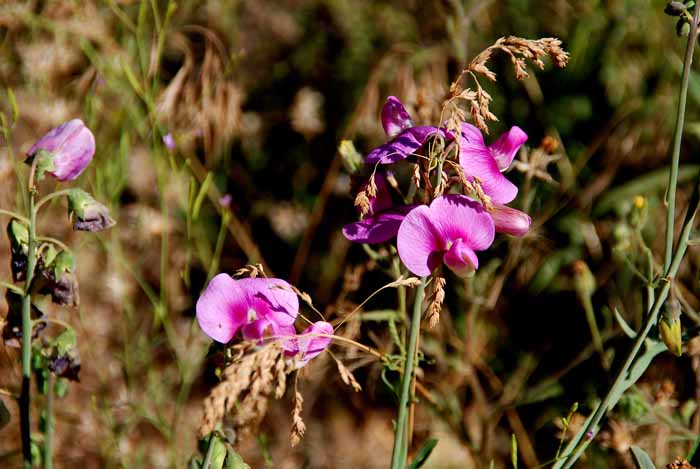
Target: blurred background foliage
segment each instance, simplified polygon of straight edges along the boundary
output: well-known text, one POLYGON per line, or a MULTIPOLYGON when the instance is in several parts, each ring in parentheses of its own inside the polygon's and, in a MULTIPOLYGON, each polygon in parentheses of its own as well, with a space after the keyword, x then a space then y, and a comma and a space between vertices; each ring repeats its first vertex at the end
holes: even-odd
MULTIPOLYGON (((195 450, 201 400, 215 382, 215 358, 205 358, 209 344, 193 322, 193 304, 208 278, 218 271, 232 272, 247 263, 262 262, 268 273, 285 278, 313 296, 316 305, 330 317, 355 305, 388 280, 387 267, 341 237, 340 227, 354 218, 354 179, 344 169, 336 147, 348 137, 363 154, 384 139, 378 113, 387 95, 400 96, 420 123, 436 123, 450 82, 472 57, 501 36, 560 37, 572 58, 565 71, 549 66, 518 82, 506 57, 495 56, 498 83, 482 83, 495 99, 492 109, 501 120, 490 128, 492 137, 515 124, 527 131, 532 150, 549 136, 548 151, 559 158, 546 168, 552 181, 523 171, 510 174, 522 187, 518 202, 534 217, 533 232, 522 241, 502 239, 483 258, 479 274, 464 282, 451 277, 440 326, 425 339, 421 379, 431 395, 417 408, 415 446, 431 435, 440 440, 427 467, 505 467, 510 462, 510 434, 517 435, 521 465, 532 467, 553 458, 561 436, 577 429, 582 415, 571 414, 568 431, 560 424, 575 401, 583 415, 607 388, 613 369, 629 343, 612 316, 616 309, 634 327, 642 321, 643 287, 633 268, 643 269, 645 244, 660 258, 663 242, 663 195, 684 41, 676 36, 674 20, 663 14, 664 3, 656 0, 375 1, 371 0, 144 0, 7 0, 0 4, 0 77, 3 111, 12 114, 6 90, 12 89, 20 111, 11 140, 0 147, 0 204, 8 209, 19 202, 13 175, 24 151, 47 130, 72 117, 81 117, 96 134, 97 155, 83 179, 100 200, 108 201, 118 227, 95 242, 71 232, 63 221, 63 207, 54 206, 55 222, 44 228, 78 247, 82 306, 67 320, 77 324, 83 365, 82 382, 63 399, 58 415, 58 467, 182 467, 195 450), (584 260, 598 280, 591 299, 605 344, 604 359, 593 348, 572 262, 584 260), (631 220, 636 195, 646 196, 646 224, 631 220), (170 151, 161 142, 169 132, 177 146, 170 151), (218 200, 230 193, 230 208, 218 200)), ((343 385, 328 357, 302 374, 307 436, 298 449, 289 448, 290 399, 274 402, 260 429, 238 438, 237 448, 252 467, 386 467, 390 452, 395 399, 381 378, 394 383, 398 378, 352 350, 340 348, 338 356, 348 360, 365 390, 357 395, 343 385)), ((700 390, 700 347, 694 346, 679 360, 665 353, 615 411, 581 467, 620 467, 632 465, 628 450, 633 443, 644 447, 659 465, 686 451, 700 427, 696 411, 700 390)), ((684 182, 693 177, 700 130, 700 74, 692 73, 681 173, 684 182)), ((687 327, 698 322, 698 250, 691 249, 679 283, 687 327)), ((369 314, 347 324, 343 333, 382 350, 392 346, 384 327, 369 314)), ((20 462, 15 424, 0 432, 0 466, 11 467, 20 462)), ((0 350, 0 386, 11 390, 20 380, 15 350, 0 350)), ((393 296, 380 294, 365 312, 396 308, 393 296)), ((9 276, 8 254, 0 271, 9 276)), ((0 252, 9 252, 3 236, 0 252)))

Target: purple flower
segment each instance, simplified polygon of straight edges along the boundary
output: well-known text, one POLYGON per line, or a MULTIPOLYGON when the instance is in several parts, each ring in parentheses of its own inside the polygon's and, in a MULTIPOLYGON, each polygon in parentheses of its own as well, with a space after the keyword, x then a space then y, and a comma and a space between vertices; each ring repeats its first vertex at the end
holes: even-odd
POLYGON ((334 332, 332 325, 324 321, 317 321, 308 327, 300 334, 291 340, 281 343, 286 355, 292 356, 297 355, 298 357, 296 364, 297 368, 300 368, 313 358, 318 355, 327 348, 331 341, 331 336, 334 332))
POLYGON ((167 149, 173 151, 176 147, 176 143, 171 133, 166 133, 162 138, 162 140, 167 149))
POLYGON ((29 163, 35 157, 43 158, 39 151, 43 150, 47 160, 36 164, 41 163, 46 171, 58 180, 63 181, 73 180, 78 177, 91 161, 95 152, 95 141, 93 135, 80 119, 73 119, 51 130, 32 146, 27 153, 29 163))
POLYGON ((226 194, 222 195, 219 199, 219 203, 222 207, 227 209, 231 207, 232 199, 232 198, 231 194, 226 194))
POLYGON ((229 342, 241 328, 245 326, 244 334, 247 338, 262 339, 270 326, 272 334, 289 333, 298 314, 299 305, 297 296, 291 289, 288 283, 280 279, 252 278, 236 280, 225 274, 219 274, 213 278, 198 300, 196 307, 197 320, 204 333, 216 341, 223 343, 229 342))
POLYGON ((471 274, 478 266, 478 260, 475 251, 485 250, 492 244, 495 233, 494 223, 488 212, 477 203, 462 195, 447 195, 436 198, 429 206, 419 206, 407 214, 398 231, 397 242, 398 253, 402 261, 411 272, 420 276, 427 276, 443 262, 458 275, 463 276, 471 274))
POLYGON ((382 109, 382 124, 386 133, 392 140, 376 148, 369 153, 365 160, 366 164, 391 164, 405 159, 426 143, 429 138, 438 135, 445 139, 451 138, 445 130, 432 126, 413 126, 413 122, 401 102, 395 96, 390 96, 382 109))
POLYGON ((400 225, 407 213, 415 207, 413 206, 399 206, 395 207, 392 201, 386 181, 385 176, 380 174, 375 176, 374 180, 377 187, 377 196, 369 200, 369 211, 363 220, 345 225, 343 232, 344 236, 349 240, 354 242, 371 244, 384 242, 396 236, 400 225))
POLYGON ((471 124, 462 123, 462 134, 460 140, 460 153, 459 157, 460 163, 468 180, 473 181, 477 176, 486 195, 488 195, 494 203, 503 204, 511 202, 516 196, 519 189, 505 177, 502 173, 510 164, 517 150, 528 137, 518 127, 514 127, 508 132, 502 135, 492 146, 486 147, 480 130, 471 124))
POLYGON ((490 212, 489 212, 495 225, 496 232, 507 234, 520 237, 524 236, 529 230, 531 223, 531 219, 529 215, 519 210, 503 205, 495 204, 490 212))

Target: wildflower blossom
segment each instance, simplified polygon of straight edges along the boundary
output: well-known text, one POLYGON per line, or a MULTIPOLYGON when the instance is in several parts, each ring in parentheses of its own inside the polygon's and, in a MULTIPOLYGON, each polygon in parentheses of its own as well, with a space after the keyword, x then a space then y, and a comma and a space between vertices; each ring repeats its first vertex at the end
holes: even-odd
POLYGON ((75 188, 68 193, 68 211, 74 225, 74 230, 95 232, 105 230, 110 228, 117 223, 110 217, 108 208, 94 199, 91 195, 81 189, 75 188))
POLYGON ((34 144, 27 153, 28 158, 27 162, 31 163, 35 157, 43 159, 36 163, 44 165, 44 170, 60 181, 66 181, 76 179, 88 165, 91 161, 95 152, 95 141, 93 135, 80 119, 73 119, 50 131, 34 144))
POLYGON ((171 151, 175 149, 176 147, 176 143, 171 133, 166 133, 162 138, 162 140, 166 148, 171 151))
POLYGON ((281 342, 286 355, 298 355, 296 363, 297 368, 301 368, 313 358, 320 354, 330 344, 331 336, 334 332, 332 325, 324 321, 317 321, 308 327, 300 334, 291 340, 281 342))
POLYGON ((531 222, 531 219, 529 215, 519 210, 503 205, 495 204, 489 212, 493 220, 496 232, 521 237, 528 233, 531 222))
POLYGON ((413 122, 401 102, 395 96, 390 96, 382 110, 382 122, 385 132, 392 140, 376 148, 369 153, 364 161, 368 164, 391 164, 405 159, 416 151, 426 143, 430 137, 439 136, 447 140, 451 138, 445 130, 432 126, 413 126, 413 122))
POLYGON ((365 217, 360 221, 348 224, 343 229, 343 233, 346 238, 351 241, 361 243, 379 243, 384 242, 396 236, 400 225, 407 213, 415 207, 413 206, 394 206, 384 175, 378 175, 374 177, 376 188, 376 196, 369 199, 369 204, 368 211, 365 217))
POLYGON ((429 206, 419 206, 407 214, 398 231, 397 240, 398 253, 402 261, 413 274, 427 276, 443 262, 458 275, 463 276, 468 275, 478 268, 478 259, 475 252, 487 249, 492 244, 495 234, 494 222, 488 212, 479 204, 462 195, 447 195, 436 198, 429 206))

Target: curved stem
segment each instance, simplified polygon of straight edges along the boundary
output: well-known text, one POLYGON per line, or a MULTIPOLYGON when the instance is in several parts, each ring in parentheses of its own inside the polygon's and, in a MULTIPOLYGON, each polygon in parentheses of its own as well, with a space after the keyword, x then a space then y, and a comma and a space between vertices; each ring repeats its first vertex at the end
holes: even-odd
POLYGON ((68 194, 74 190, 72 189, 63 189, 58 191, 57 191, 47 195, 41 199, 36 203, 35 210, 37 213, 41 208, 41 207, 51 200, 55 198, 63 196, 68 194))
POLYGON ((0 210, 0 214, 8 216, 8 217, 17 219, 21 221, 26 224, 29 224, 29 219, 19 214, 12 211, 1 209, 0 210))
POLYGON ((65 251, 69 253, 72 252, 71 250, 66 244, 59 240, 51 237, 42 236, 38 236, 37 235, 36 240, 40 242, 48 242, 56 245, 65 251))
POLYGON ((416 294, 410 327, 408 347, 406 357, 405 372, 402 378, 398 414, 396 425, 391 467, 393 469, 403 469, 406 464, 408 448, 406 444, 407 430, 407 419, 409 399, 412 377, 414 370, 416 347, 419 334, 422 305, 426 284, 426 277, 422 277, 421 282, 416 291, 416 294))
POLYGON ((667 212, 665 245, 664 268, 664 272, 667 273, 670 267, 673 246, 676 192, 678 175, 680 152, 684 124, 689 77, 693 58, 693 53, 698 34, 698 20, 700 9, 700 4, 696 3, 694 7, 694 12, 684 58, 682 76, 680 87, 680 91, 672 151, 672 159, 667 190, 667 202, 668 208, 667 212))

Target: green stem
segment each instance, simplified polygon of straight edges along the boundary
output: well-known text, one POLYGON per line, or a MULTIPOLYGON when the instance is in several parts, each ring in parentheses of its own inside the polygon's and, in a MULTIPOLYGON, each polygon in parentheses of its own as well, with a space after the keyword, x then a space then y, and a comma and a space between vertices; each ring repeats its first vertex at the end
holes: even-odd
POLYGON ((700 2, 695 4, 692 22, 685 53, 680 91, 672 151, 672 162, 669 177, 669 181, 667 189, 667 204, 668 208, 667 212, 665 250, 664 265, 664 272, 667 272, 670 266, 672 254, 674 233, 675 204, 681 144, 684 124, 689 77, 693 58, 693 53, 698 33, 698 18, 700 10, 700 2))
POLYGON ((419 335, 422 305, 426 284, 426 277, 422 277, 421 282, 417 289, 410 326, 409 338, 403 377, 401 383, 401 389, 394 444, 393 448, 391 469, 401 469, 405 468, 408 449, 405 445, 408 408, 412 376, 414 372, 414 366, 417 340, 419 335))
POLYGON ((49 371, 47 381, 47 388, 48 390, 45 414, 44 443, 44 469, 53 469, 53 462, 52 458, 53 452, 54 427, 55 427, 53 416, 54 396, 54 386, 55 378, 53 373, 49 371))
POLYGON ((579 297, 585 312, 586 318, 591 334, 594 346, 600 357, 601 363, 604 369, 608 370, 609 366, 606 358, 602 340, 598 326, 596 321, 594 309, 590 295, 582 294, 579 297))
POLYGON ((8 216, 8 217, 16 219, 21 221, 26 224, 29 224, 29 220, 25 217, 14 212, 2 209, 0 209, 0 214, 8 216))
POLYGON ((29 188, 29 215, 28 262, 22 305, 22 385, 19 403, 20 407, 20 425, 24 464, 24 468, 31 468, 32 464, 31 448, 30 405, 31 375, 31 340, 33 324, 31 318, 31 298, 30 291, 36 264, 36 212, 34 204, 35 196, 35 189, 29 188))
POLYGON ((63 189, 58 191, 57 191, 47 195, 41 199, 36 203, 35 210, 37 213, 41 208, 41 207, 51 200, 55 198, 70 194, 74 189, 63 189))
POLYGON ((209 469, 211 465, 211 460, 213 455, 213 451, 215 446, 214 441, 215 443, 216 436, 213 431, 209 438, 208 445, 206 454, 202 465, 202 469, 209 469))

